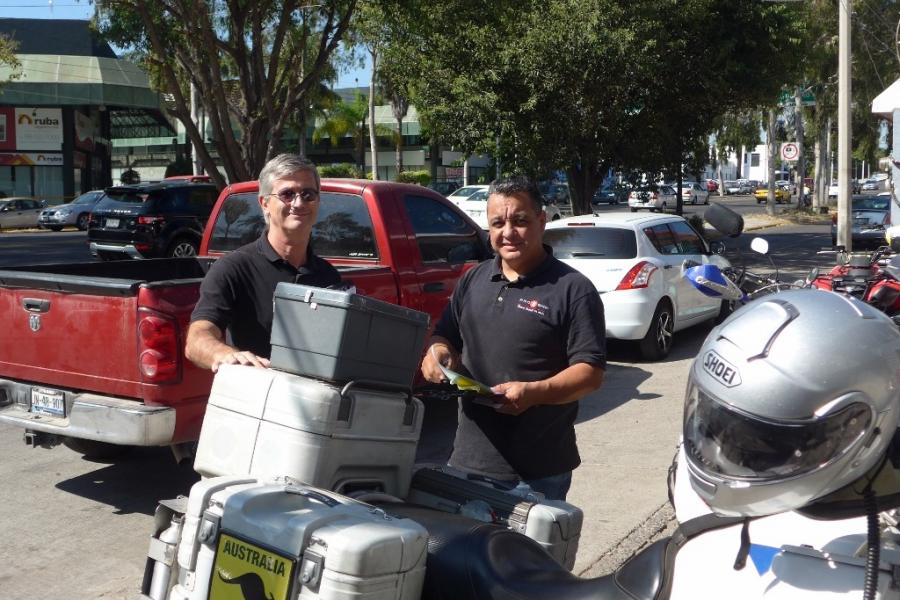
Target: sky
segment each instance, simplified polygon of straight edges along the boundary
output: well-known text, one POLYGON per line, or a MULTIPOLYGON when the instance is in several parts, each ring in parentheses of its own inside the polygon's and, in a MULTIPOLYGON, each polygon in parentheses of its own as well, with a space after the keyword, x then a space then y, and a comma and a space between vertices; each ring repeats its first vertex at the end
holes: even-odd
MULTIPOLYGON (((0 0, 0 18, 84 19, 89 20, 93 14, 93 5, 87 0, 0 0)), ((340 88, 358 85, 364 86, 368 85, 371 75, 371 63, 367 58, 366 65, 362 68, 353 70, 341 74, 336 87, 340 88)))

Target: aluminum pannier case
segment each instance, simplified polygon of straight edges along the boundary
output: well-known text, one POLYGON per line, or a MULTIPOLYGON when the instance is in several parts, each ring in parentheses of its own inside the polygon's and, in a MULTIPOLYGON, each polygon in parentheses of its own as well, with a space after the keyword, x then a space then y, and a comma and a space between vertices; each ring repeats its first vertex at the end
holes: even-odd
POLYGON ((414 473, 408 497, 408 502, 452 513, 459 513, 481 520, 499 523, 536 541, 563 566, 570 570, 574 567, 583 520, 582 509, 563 501, 544 499, 542 494, 529 494, 524 497, 511 492, 505 484, 477 476, 469 475, 451 467, 429 467, 419 469, 414 473))
POLYGON ((232 475, 266 478, 288 476, 307 484, 347 494, 360 490, 378 490, 401 498, 407 494, 423 417, 423 405, 408 392, 357 386, 352 383, 340 387, 318 380, 269 369, 224 364, 215 376, 199 440, 194 469, 205 477, 232 475))
POLYGON ((277 285, 274 294, 274 311, 271 338, 271 367, 284 371, 337 382, 365 379, 381 381, 411 387, 420 362, 429 321, 428 314, 354 293, 281 282, 277 285))
POLYGON ((203 480, 192 488, 178 551, 178 581, 168 597, 173 600, 197 600, 238 597, 257 597, 275 600, 314 599, 346 600, 419 600, 425 573, 427 531, 412 520, 389 516, 382 510, 341 495, 284 478, 268 481, 242 481, 227 477, 203 480))

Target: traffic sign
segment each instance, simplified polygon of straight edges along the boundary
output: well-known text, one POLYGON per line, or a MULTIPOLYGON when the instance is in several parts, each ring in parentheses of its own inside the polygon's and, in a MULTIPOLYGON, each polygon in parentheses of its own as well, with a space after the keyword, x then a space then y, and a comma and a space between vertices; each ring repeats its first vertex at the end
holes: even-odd
POLYGON ((799 148, 796 142, 786 142, 781 144, 781 149, 780 153, 782 160, 790 162, 797 160, 799 155, 799 148))
MULTIPOLYGON (((779 99, 779 106, 795 106, 796 101, 794 93, 784 89, 780 94, 779 99)), ((805 90, 801 97, 802 106, 810 107, 816 105, 815 97, 811 90, 805 90)))

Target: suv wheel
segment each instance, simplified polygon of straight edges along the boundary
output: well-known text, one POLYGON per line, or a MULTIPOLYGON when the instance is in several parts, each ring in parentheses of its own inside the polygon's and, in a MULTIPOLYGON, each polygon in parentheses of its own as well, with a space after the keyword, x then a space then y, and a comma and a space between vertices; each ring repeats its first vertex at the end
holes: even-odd
POLYGON ((167 252, 167 257, 189 257, 197 255, 198 247, 196 242, 187 238, 177 238, 170 246, 167 252))

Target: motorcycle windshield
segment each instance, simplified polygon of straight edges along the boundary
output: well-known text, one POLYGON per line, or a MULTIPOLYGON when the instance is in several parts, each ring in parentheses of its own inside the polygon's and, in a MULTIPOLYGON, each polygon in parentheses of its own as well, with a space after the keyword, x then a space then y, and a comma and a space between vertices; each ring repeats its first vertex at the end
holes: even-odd
POLYGON ((872 411, 868 405, 858 402, 850 404, 826 415, 803 421, 772 421, 748 414, 715 399, 693 386, 685 408, 684 429, 684 444, 688 457, 699 467, 710 475, 732 479, 761 482, 780 480, 804 474, 826 465, 851 448, 865 434, 872 419, 872 411))

